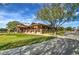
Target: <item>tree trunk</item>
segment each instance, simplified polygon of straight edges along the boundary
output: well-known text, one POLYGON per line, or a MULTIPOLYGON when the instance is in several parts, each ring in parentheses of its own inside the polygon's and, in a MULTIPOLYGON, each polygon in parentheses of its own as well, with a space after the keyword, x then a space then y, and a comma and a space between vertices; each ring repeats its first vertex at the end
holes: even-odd
POLYGON ((8 29, 8 34, 10 34, 10 29, 8 29))
POLYGON ((54 33, 55 37, 57 37, 57 33, 58 29, 57 27, 54 27, 54 33))

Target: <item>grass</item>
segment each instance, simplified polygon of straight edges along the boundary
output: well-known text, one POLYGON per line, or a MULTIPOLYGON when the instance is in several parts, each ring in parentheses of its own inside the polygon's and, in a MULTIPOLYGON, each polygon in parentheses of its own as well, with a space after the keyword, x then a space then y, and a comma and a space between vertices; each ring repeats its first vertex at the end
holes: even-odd
POLYGON ((59 35, 63 36, 65 32, 63 31, 59 31, 58 30, 57 35, 59 35))
POLYGON ((53 38, 55 37, 45 36, 37 35, 33 35, 19 34, 0 34, 0 50, 11 49, 11 48, 20 47, 25 45, 29 45, 41 42, 52 39, 53 38))

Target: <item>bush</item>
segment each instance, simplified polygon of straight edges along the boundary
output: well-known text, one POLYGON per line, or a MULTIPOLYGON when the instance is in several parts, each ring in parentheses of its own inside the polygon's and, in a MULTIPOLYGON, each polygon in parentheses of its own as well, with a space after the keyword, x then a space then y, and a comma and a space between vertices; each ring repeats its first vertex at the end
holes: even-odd
POLYGON ((3 28, 1 28, 0 31, 2 33, 7 32, 7 29, 3 28))

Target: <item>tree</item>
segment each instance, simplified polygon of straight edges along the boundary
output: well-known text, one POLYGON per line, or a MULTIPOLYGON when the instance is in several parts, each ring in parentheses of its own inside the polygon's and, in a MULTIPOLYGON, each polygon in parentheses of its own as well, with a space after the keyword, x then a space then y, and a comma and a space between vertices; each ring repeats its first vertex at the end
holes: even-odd
POLYGON ((67 27, 66 30, 68 31, 72 31, 74 29, 71 27, 67 27))
POLYGON ((3 32, 7 32, 7 29, 5 28, 0 28, 0 32, 2 33, 3 32))
POLYGON ((58 30, 60 31, 64 31, 66 29, 63 27, 59 27, 58 30))
POLYGON ((75 12, 76 9, 79 5, 79 4, 62 4, 58 3, 60 4, 47 4, 37 12, 37 19, 44 21, 48 21, 50 24, 50 26, 54 27, 54 28, 56 32, 58 27, 59 27, 66 22, 73 21, 75 20, 73 19, 75 19, 77 15, 75 15, 76 11, 75 12))
POLYGON ((16 29, 16 26, 19 24, 23 24, 17 21, 10 21, 12 22, 8 22, 7 27, 8 28, 8 32, 13 31, 17 30, 16 29))

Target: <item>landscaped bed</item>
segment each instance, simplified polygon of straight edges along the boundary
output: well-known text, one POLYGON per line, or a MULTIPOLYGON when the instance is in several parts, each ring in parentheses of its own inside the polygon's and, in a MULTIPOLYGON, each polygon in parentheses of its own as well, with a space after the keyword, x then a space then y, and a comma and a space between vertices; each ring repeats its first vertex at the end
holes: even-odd
POLYGON ((55 37, 48 36, 34 35, 20 34, 0 34, 0 50, 10 49, 13 48, 22 46, 27 45, 31 45, 32 44, 41 42, 52 39, 53 38, 55 37))

